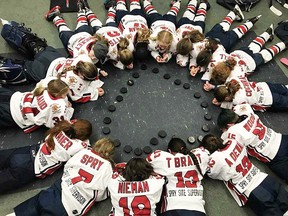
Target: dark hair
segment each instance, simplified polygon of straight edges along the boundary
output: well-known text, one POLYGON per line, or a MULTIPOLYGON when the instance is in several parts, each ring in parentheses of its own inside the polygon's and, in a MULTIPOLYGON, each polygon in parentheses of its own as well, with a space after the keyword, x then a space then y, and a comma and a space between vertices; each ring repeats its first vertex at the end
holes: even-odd
POLYGON ((92 132, 92 126, 90 122, 86 120, 81 119, 76 121, 76 122, 72 124, 69 122, 65 120, 61 121, 54 127, 50 129, 46 132, 46 136, 48 136, 48 137, 46 141, 49 152, 55 148, 55 144, 53 138, 62 131, 67 136, 71 139, 78 139, 83 141, 87 139, 91 136, 92 132))
POLYGON ((208 134, 204 136, 202 140, 201 145, 202 146, 210 152, 211 154, 219 149, 223 149, 225 146, 224 144, 223 146, 223 141, 220 137, 210 134, 208 134))
POLYGON ((175 138, 171 138, 171 139, 168 144, 168 151, 179 153, 181 153, 185 155, 189 155, 192 159, 193 162, 196 166, 200 174, 203 176, 198 160, 196 156, 188 149, 187 148, 185 143, 182 139, 173 137, 175 138))
POLYGON ((124 177, 126 181, 142 181, 149 178, 153 173, 154 172, 153 169, 152 165, 142 158, 131 158, 127 163, 124 170, 123 171, 123 177, 124 177))
POLYGON ((226 109, 222 109, 222 110, 219 114, 217 120, 217 124, 220 129, 225 129, 229 123, 239 123, 243 121, 243 120, 247 118, 247 115, 242 115, 240 116, 233 111, 234 110, 226 109))
POLYGON ((212 56, 215 51, 218 47, 220 42, 212 38, 207 38, 208 41, 205 46, 204 50, 200 51, 196 58, 196 62, 198 66, 205 67, 207 67, 210 62, 212 58, 212 56))

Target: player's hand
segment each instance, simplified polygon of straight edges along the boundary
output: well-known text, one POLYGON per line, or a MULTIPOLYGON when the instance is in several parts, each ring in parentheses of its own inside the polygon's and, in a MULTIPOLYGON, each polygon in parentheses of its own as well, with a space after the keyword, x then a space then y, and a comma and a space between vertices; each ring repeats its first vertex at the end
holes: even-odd
POLYGON ((72 107, 71 101, 70 103, 69 100, 67 104, 69 106, 67 107, 72 107))
POLYGON ((104 70, 100 70, 99 72, 103 77, 107 77, 108 75, 108 73, 104 70))
POLYGON ((191 65, 190 71, 190 75, 194 77, 195 75, 196 77, 196 75, 200 69, 199 65, 198 67, 192 66, 191 65))
POLYGON ((205 91, 209 91, 215 88, 215 86, 211 84, 207 81, 206 82, 203 86, 203 88, 205 91))
POLYGON ((218 102, 216 98, 213 98, 212 103, 213 104, 217 106, 220 106, 221 104, 222 103, 218 102))
POLYGON ((134 66, 132 62, 131 64, 127 65, 126 68, 129 69, 133 69, 134 66))
POLYGON ((176 62, 178 63, 177 64, 182 67, 184 67, 183 62, 184 61, 180 60, 176 62))
POLYGON ((103 96, 104 94, 104 89, 100 88, 96 88, 98 89, 98 96, 103 96))

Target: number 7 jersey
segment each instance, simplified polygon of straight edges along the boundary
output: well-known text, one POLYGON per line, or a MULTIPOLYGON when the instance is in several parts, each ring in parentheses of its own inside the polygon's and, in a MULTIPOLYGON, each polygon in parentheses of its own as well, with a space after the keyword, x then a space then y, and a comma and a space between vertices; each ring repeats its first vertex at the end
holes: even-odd
POLYGON ((111 163, 107 160, 98 155, 98 153, 92 150, 84 149, 74 155, 71 159, 69 159, 64 168, 61 185, 62 191, 62 202, 68 215, 82 215, 86 213, 96 201, 104 200, 102 196, 99 195, 105 195, 105 190, 107 189, 108 181, 111 177, 113 173, 111 163))

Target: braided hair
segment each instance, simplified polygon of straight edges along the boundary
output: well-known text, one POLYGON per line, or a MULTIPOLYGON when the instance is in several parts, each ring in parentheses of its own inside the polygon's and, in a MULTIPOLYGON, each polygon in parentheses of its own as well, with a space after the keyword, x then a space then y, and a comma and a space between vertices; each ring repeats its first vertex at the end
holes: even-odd
POLYGON ((182 139, 178 138, 173 138, 169 141, 168 146, 168 151, 172 152, 181 153, 185 155, 189 155, 191 158, 193 162, 197 168, 198 172, 203 176, 203 174, 201 170, 199 162, 196 156, 188 149, 187 148, 185 143, 182 139))

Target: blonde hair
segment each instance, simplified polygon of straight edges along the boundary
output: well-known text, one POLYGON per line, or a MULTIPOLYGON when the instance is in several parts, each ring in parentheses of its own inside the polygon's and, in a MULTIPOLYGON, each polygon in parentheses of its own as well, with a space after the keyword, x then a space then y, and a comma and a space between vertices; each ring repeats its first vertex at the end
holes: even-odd
POLYGON ((153 41, 157 41, 158 43, 161 42, 161 43, 166 45, 166 50, 169 50, 173 40, 173 35, 169 31, 163 30, 159 32, 158 33, 157 35, 155 39, 155 37, 151 37, 149 38, 153 41))
POLYGON ((137 31, 137 36, 136 41, 137 39, 136 43, 139 42, 148 42, 149 38, 151 34, 151 30, 147 28, 142 28, 137 31))
POLYGON ((230 76, 231 72, 234 68, 236 64, 237 63, 235 59, 231 58, 225 61, 226 62, 221 62, 217 64, 216 65, 213 69, 211 78, 215 83, 217 85, 223 84, 225 83, 227 78, 230 76))
POLYGON ((58 79, 51 80, 48 84, 47 87, 40 86, 35 89, 33 93, 34 96, 38 96, 42 95, 45 90, 47 90, 49 94, 56 98, 63 95, 68 93, 69 89, 69 86, 63 81, 58 78, 58 79))
POLYGON ((93 145, 92 149, 96 152, 102 157, 107 160, 110 161, 111 164, 114 164, 112 157, 114 153, 115 149, 115 147, 114 143, 111 139, 107 138, 101 138, 93 145))
POLYGON ((132 63, 133 61, 133 54, 131 50, 130 52, 129 48, 128 50, 129 42, 128 40, 129 39, 121 37, 117 47, 118 49, 118 55, 120 62, 126 66, 132 63))
POLYGON ((197 30, 193 30, 188 32, 187 33, 177 44, 177 53, 181 54, 182 55, 187 55, 192 51, 193 47, 193 43, 199 42, 204 40, 205 38, 205 36, 197 30))
POLYGON ((75 66, 69 66, 63 69, 64 70, 60 73, 59 73, 57 77, 59 78, 68 71, 74 70, 76 73, 81 73, 79 74, 83 75, 84 79, 91 81, 95 80, 98 76, 99 76, 97 67, 92 63, 88 62, 79 61, 75 66))

